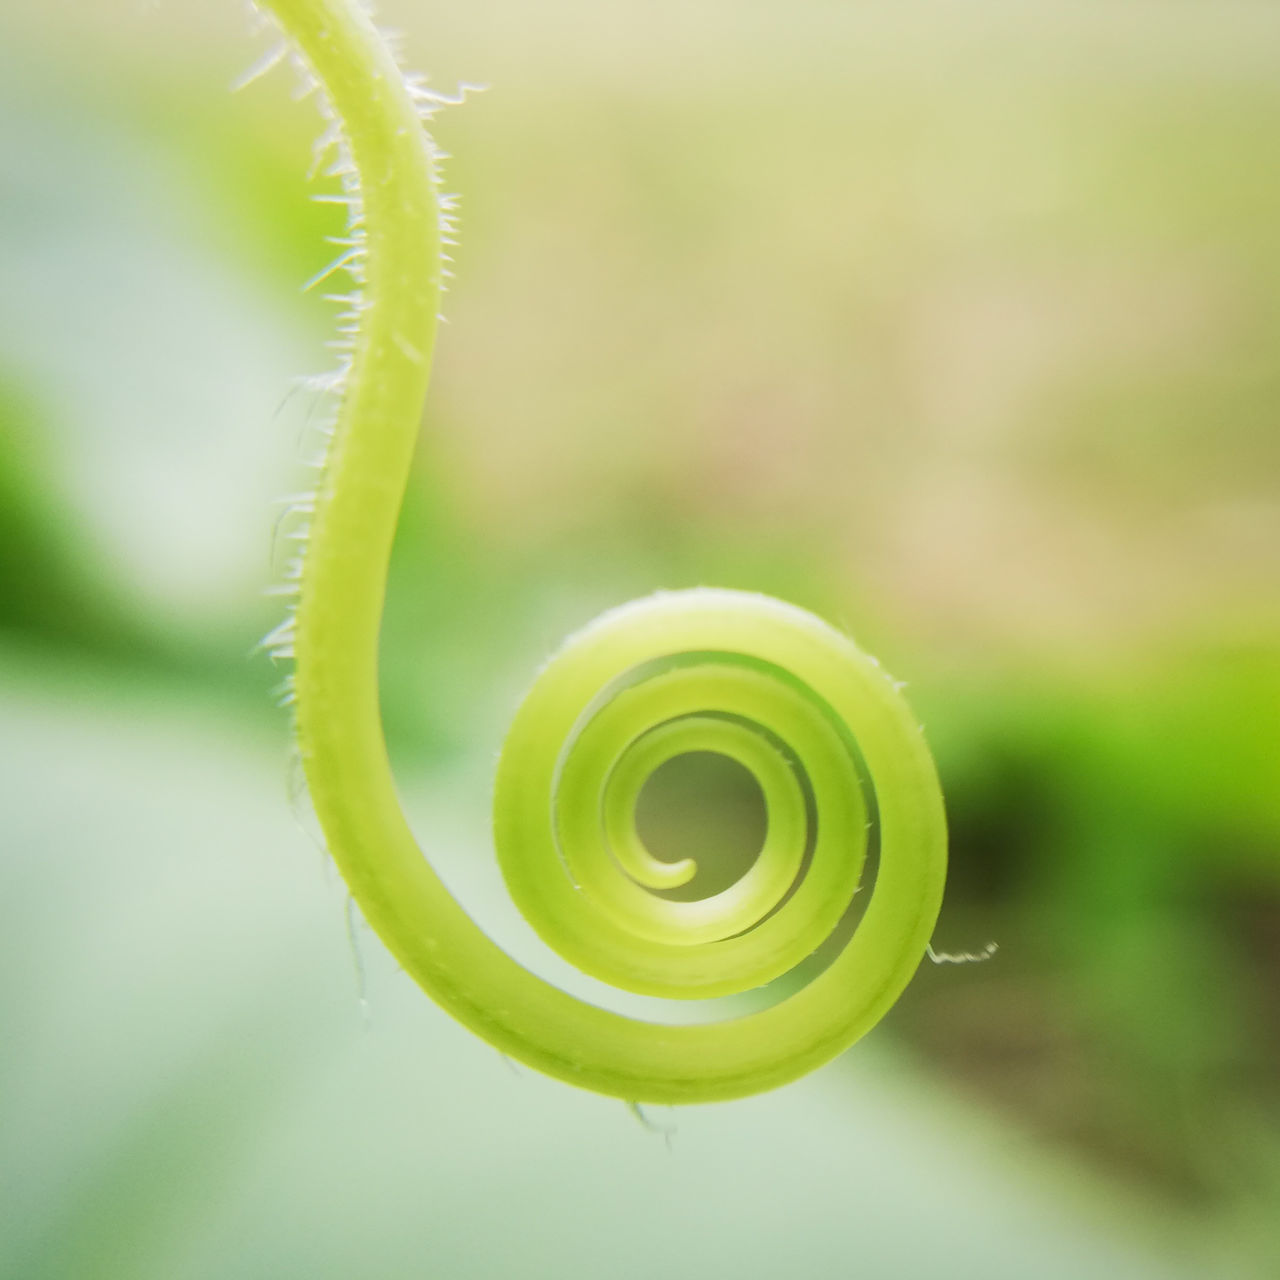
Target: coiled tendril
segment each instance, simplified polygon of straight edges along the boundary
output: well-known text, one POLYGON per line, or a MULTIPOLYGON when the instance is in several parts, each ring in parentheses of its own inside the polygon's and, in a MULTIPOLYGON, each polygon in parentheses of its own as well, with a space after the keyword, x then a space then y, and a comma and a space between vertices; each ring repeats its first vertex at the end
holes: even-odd
POLYGON ((313 517, 296 577, 297 604, 271 644, 293 659, 299 746, 312 797, 332 853, 366 918, 409 974, 446 1009, 505 1053, 575 1084, 634 1101, 693 1102, 745 1095, 794 1079, 850 1045, 890 1008, 924 954, 940 904, 945 868, 945 822, 935 770, 918 726, 893 681, 849 640, 801 609, 760 595, 708 589, 660 594, 611 611, 573 637, 541 672, 514 719, 499 762, 493 812, 498 857, 513 899, 545 941, 584 971, 625 990, 669 997, 707 997, 754 989, 795 968, 831 934, 857 891, 865 860, 869 806, 879 822, 879 867, 870 904, 845 948, 807 985, 757 1013, 696 1025, 667 1025, 630 1017, 578 1000, 535 975, 496 946, 457 904, 421 854, 397 801, 381 728, 375 660, 388 560, 427 382, 441 274, 434 154, 418 118, 426 90, 404 77, 363 10, 349 0, 270 0, 270 7, 325 90, 349 164, 354 248, 363 280, 335 426, 316 492, 301 504, 313 517), (658 861, 635 832, 635 802, 646 779, 667 759, 696 750, 725 754, 752 771, 764 796, 768 826, 763 849, 737 884, 706 899, 681 903, 657 895, 692 878, 694 864, 658 861))

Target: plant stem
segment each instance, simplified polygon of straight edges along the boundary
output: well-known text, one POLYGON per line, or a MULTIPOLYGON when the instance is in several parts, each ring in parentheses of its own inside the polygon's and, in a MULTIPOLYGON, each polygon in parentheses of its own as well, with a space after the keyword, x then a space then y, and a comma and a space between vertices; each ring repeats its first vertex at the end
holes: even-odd
POLYGON ((399 806, 382 731, 378 700, 377 647, 389 558, 427 386, 440 288, 439 208, 431 149, 408 86, 368 16, 349 0, 269 0, 269 5, 324 88, 357 172, 366 284, 333 439, 319 479, 292 634, 299 746, 311 795, 333 856, 366 918, 404 968, 436 1001, 503 1052, 574 1084, 633 1101, 698 1102, 751 1094, 797 1077, 845 1048, 879 1020, 911 977, 932 932, 945 876, 945 821, 935 771, 919 728, 893 682, 855 645, 810 614, 762 596, 711 589, 655 596, 611 612, 571 639, 542 673, 516 716, 498 768, 494 836, 509 887, 543 937, 586 970, 631 989, 693 996, 754 987, 789 969, 822 941, 858 888, 866 826, 857 760, 860 752, 880 827, 880 865, 870 906, 847 947, 808 986, 760 1013, 694 1026, 651 1023, 598 1008, 557 989, 511 959, 462 911, 423 857, 399 806), (603 820, 625 846, 634 834, 634 792, 666 752, 708 748, 742 758, 763 781, 771 829, 762 871, 708 903, 673 903, 643 892, 669 873, 632 840, 624 875, 597 837, 603 820), (792 889, 806 841, 802 786, 810 791, 820 821, 809 873, 792 889))

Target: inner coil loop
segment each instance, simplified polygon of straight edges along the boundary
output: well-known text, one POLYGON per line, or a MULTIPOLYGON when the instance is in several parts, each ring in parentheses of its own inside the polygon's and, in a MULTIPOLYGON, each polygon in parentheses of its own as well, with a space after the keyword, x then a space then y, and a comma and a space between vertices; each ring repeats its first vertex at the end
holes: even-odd
POLYGON ((579 969, 620 989, 655 996, 703 1000, 758 988, 793 969, 834 932, 856 893, 867 855, 868 808, 849 731, 804 679, 777 666, 769 647, 709 649, 713 635, 689 634, 685 647, 633 653, 634 638, 608 623, 629 613, 624 607, 573 638, 542 672, 530 696, 536 706, 546 695, 558 714, 535 726, 522 710, 511 736, 537 756, 524 770, 511 767, 509 738, 498 780, 516 783, 495 798, 496 814, 526 812, 541 830, 498 831, 498 853, 513 899, 545 942, 579 969), (645 782, 667 759, 690 751, 718 751, 752 773, 764 797, 767 829, 761 852, 739 880, 719 893, 693 901, 672 901, 654 892, 689 882, 696 870, 692 860, 664 863, 646 849, 635 827, 636 802, 645 782), (576 670, 580 658, 601 682, 591 688, 576 670), (553 722, 566 727, 558 741, 551 740, 553 722))

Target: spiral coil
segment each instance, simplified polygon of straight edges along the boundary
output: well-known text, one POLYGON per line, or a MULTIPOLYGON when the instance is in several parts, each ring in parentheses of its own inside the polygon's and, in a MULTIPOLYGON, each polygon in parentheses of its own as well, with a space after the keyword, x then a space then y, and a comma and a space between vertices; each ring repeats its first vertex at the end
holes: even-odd
POLYGON ((514 902, 545 941, 582 971, 626 991, 691 1000, 751 990, 791 972, 828 939, 858 890, 866 861, 868 816, 877 820, 879 859, 874 890, 853 936, 815 978, 765 1009, 718 1021, 675 1026, 624 1016, 561 991, 504 953, 459 906, 423 856, 400 808, 383 740, 377 684, 378 637, 391 547, 426 390, 441 276, 434 150, 418 125, 418 104, 433 97, 406 80, 363 9, 351 0, 267 0, 325 93, 339 144, 362 280, 331 444, 306 509, 312 518, 290 592, 297 598, 278 642, 293 660, 298 746, 315 809, 334 859, 362 912, 403 967, 439 1004, 503 1052, 574 1084, 635 1101, 696 1102, 743 1096, 794 1079, 850 1045, 890 1008, 923 956, 940 905, 946 858, 945 820, 936 773, 918 725, 893 681, 851 641, 803 610, 760 595, 707 588, 659 595, 614 609, 570 639, 542 670, 515 716, 499 761, 493 810, 496 851, 514 902), (763 848, 736 884, 703 899, 677 903, 660 894, 693 878, 695 865, 657 860, 636 832, 635 805, 645 782, 663 762, 693 750, 719 752, 746 767, 759 783, 768 818, 763 848))

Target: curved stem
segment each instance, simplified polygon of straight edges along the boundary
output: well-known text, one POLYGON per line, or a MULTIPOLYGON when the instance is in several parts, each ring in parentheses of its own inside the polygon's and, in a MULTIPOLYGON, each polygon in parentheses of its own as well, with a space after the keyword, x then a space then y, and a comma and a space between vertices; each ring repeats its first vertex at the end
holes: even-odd
MULTIPOLYGON (((782 739, 821 719, 812 735, 855 739, 873 784, 880 823, 881 863, 871 904, 851 942, 832 964, 803 990, 762 1012, 714 1024, 670 1026, 633 1019, 582 1002, 533 975, 498 948, 455 902, 420 852, 399 805, 384 742, 378 702, 377 645, 391 547, 427 386, 441 276, 433 152, 397 66, 367 16, 349 0, 267 0, 327 93, 356 167, 365 240, 365 289, 354 351, 303 562, 293 638, 298 735, 306 777, 329 848, 366 918, 405 969, 433 998, 501 1051, 574 1084, 635 1101, 695 1102, 749 1094, 797 1077, 849 1045, 883 1015, 918 965, 938 911, 945 868, 945 828, 937 780, 919 729, 893 684, 865 654, 811 615, 763 597, 711 590, 660 596, 614 611, 577 636, 543 673, 518 714, 500 764, 494 829, 511 891, 555 944, 572 930, 557 915, 574 894, 547 884, 547 859, 559 860, 554 811, 561 743, 571 743, 595 697, 645 663, 696 652, 752 674, 729 680, 739 704, 782 739), (780 693, 751 693, 765 671, 780 693)), ((816 803, 851 832, 831 853, 844 867, 846 899, 856 890, 861 853, 852 849, 857 782, 843 765, 808 766, 816 803)), ((670 976, 663 920, 622 958, 608 958, 584 932, 580 951, 601 951, 602 967, 670 976)), ((720 934, 711 942, 706 981, 714 988, 716 958, 730 950, 748 973, 772 975, 781 953, 762 943, 750 952, 720 934)))

